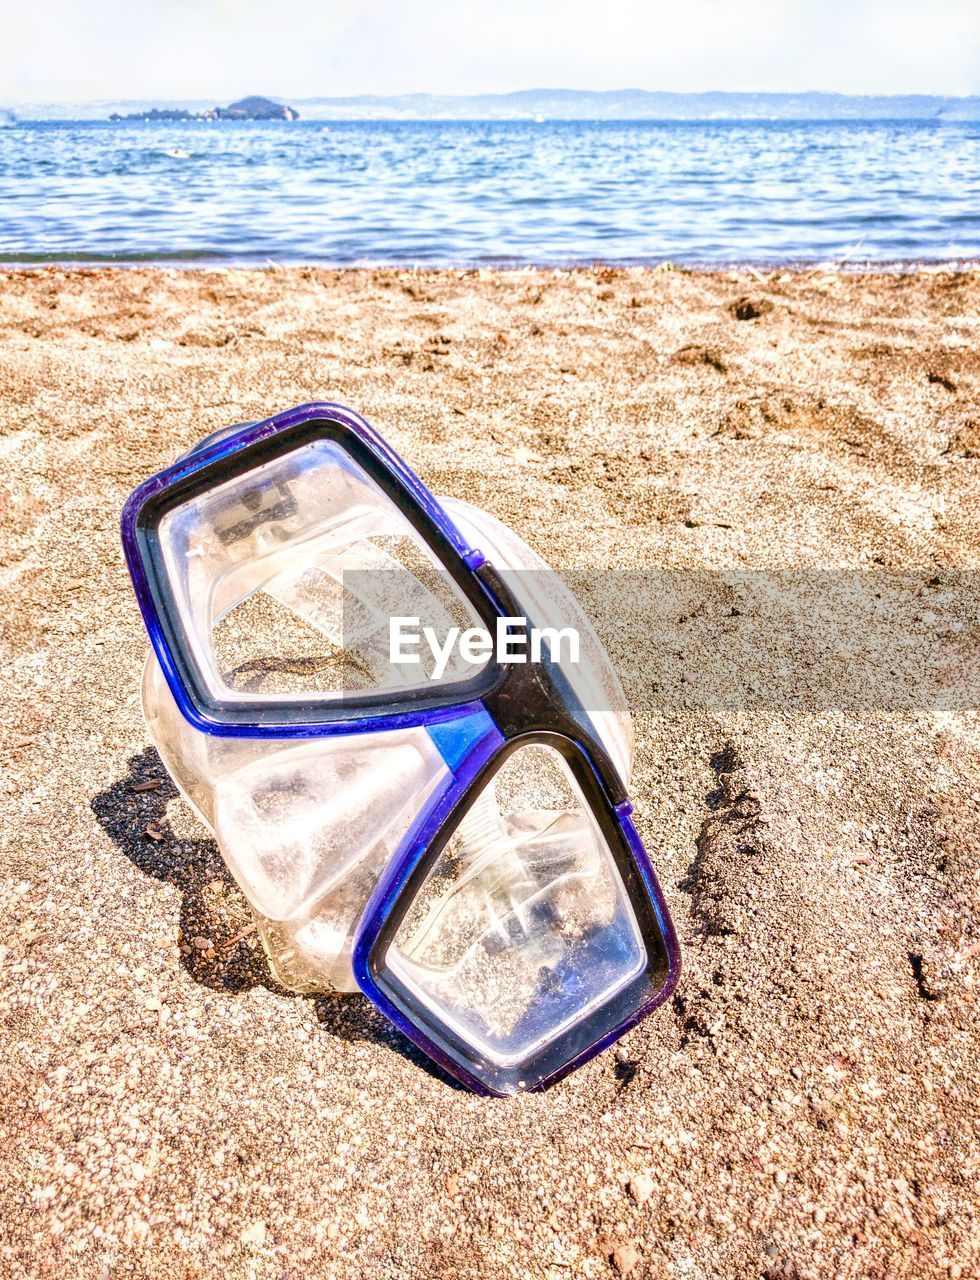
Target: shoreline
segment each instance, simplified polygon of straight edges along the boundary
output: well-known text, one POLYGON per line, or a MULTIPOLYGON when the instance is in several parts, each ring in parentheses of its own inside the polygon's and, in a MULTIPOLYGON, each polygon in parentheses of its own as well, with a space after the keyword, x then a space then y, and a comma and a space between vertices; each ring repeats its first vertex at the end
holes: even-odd
POLYGON ((449 262, 443 263, 386 261, 341 263, 301 260, 292 261, 212 258, 190 259, 130 258, 126 259, 102 258, 39 260, 13 258, 9 261, 0 256, 0 273, 53 271, 76 272, 138 269, 211 272, 238 271, 412 272, 471 276, 491 272, 507 275, 534 272, 561 274, 604 271, 645 272, 674 271, 690 275, 746 274, 757 279, 783 273, 800 276, 822 272, 849 277, 931 274, 968 274, 980 272, 980 258, 899 259, 886 261, 802 260, 777 261, 757 260, 707 261, 659 260, 599 260, 584 262, 449 262))

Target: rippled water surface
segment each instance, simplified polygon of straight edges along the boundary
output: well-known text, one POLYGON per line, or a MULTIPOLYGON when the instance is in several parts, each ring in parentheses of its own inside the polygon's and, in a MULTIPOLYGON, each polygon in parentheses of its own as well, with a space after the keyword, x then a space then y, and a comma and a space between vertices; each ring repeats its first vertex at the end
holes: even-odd
POLYGON ((277 263, 562 264, 577 262, 790 262, 845 259, 852 263, 980 258, 980 123, 675 122, 637 123, 302 122, 292 123, 19 123, 0 129, 0 262, 119 261, 277 263))

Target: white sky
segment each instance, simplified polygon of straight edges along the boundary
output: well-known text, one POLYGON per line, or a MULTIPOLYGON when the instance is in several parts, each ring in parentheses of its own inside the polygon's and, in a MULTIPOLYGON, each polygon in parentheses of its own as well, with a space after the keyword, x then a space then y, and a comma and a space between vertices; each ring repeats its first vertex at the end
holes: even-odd
POLYGON ((421 91, 444 93, 494 92, 533 87, 789 91, 816 89, 860 93, 980 93, 980 0, 484 0, 163 0, 8 0, 0 24, 0 102, 53 102, 127 98, 202 98, 222 102, 252 91, 285 98, 421 91))

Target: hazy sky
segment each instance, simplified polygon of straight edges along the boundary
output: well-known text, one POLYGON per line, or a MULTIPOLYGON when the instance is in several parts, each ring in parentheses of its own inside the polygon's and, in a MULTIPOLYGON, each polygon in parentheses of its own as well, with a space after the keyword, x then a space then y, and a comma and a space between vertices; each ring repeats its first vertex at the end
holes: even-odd
POLYGON ((0 39, 0 102, 82 101, 105 98, 202 98, 224 101, 251 91, 289 98, 417 91, 458 93, 503 91, 533 87, 762 90, 964 94, 980 92, 980 0, 486 0, 403 0, 68 0, 13 0, 5 8, 0 39))

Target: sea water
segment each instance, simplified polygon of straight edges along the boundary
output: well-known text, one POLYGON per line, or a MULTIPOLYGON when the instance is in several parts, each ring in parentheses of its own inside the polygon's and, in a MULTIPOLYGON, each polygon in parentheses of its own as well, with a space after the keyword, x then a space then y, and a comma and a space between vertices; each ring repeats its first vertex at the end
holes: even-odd
POLYGON ((980 123, 941 121, 810 122, 762 121, 578 122, 302 121, 291 123, 19 122, 0 128, 0 262, 10 263, 333 264, 507 265, 592 263, 789 264, 829 261, 857 265, 980 259, 980 123))

